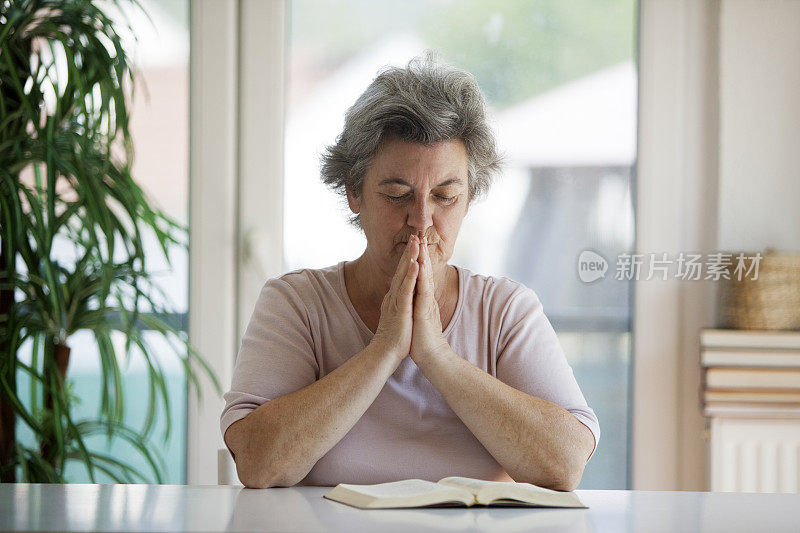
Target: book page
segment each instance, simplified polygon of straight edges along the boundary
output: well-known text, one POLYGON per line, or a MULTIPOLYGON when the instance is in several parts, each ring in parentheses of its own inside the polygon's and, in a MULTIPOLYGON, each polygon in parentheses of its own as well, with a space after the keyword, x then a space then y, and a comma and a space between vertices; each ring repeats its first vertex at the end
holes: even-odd
POLYGON ((326 498, 362 508, 385 508, 418 507, 436 505, 464 505, 469 506, 474 504, 475 498, 473 494, 462 489, 447 487, 428 481, 416 479, 371 485, 340 484, 325 495, 326 498))
POLYGON ((441 486, 436 483, 424 480, 416 479, 409 479, 400 481, 369 485, 345 484, 339 484, 344 488, 377 498, 396 497, 405 497, 423 495, 435 492, 441 491, 441 486))
POLYGON ((485 505, 495 504, 511 504, 515 501, 533 505, 549 507, 585 507, 573 492, 562 492, 544 488, 529 483, 501 482, 490 481, 461 477, 448 477, 437 482, 441 485, 463 488, 470 491, 475 495, 477 503, 485 505))
POLYGON ((497 483, 503 483, 501 482, 495 482, 471 478, 455 476, 444 478, 438 481, 438 484, 448 486, 460 488, 470 491, 476 496, 480 490, 485 487, 497 483))

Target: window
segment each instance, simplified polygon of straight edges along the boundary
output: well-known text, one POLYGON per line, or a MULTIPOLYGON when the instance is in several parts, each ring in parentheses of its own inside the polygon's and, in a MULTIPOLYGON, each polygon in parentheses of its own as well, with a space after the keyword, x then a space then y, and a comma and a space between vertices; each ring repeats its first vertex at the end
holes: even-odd
POLYGON ((319 155, 341 130, 344 113, 383 65, 402 65, 428 47, 439 51, 443 59, 473 73, 487 98, 500 149, 506 154, 507 166, 485 200, 474 205, 465 219, 451 262, 482 274, 510 277, 537 291, 588 402, 597 413, 603 433, 599 448, 586 470, 580 488, 627 488, 630 428, 631 283, 613 279, 616 255, 632 251, 634 230, 632 185, 636 148, 636 69, 635 65, 636 5, 635 0, 557 2, 441 2, 417 0, 406 2, 292 0, 289 7, 289 76, 285 147, 285 270, 323 267, 359 257, 365 246, 364 236, 347 224, 348 206, 319 181, 319 155), (600 254, 610 263, 605 279, 583 284, 578 277, 578 256, 586 249, 600 254))

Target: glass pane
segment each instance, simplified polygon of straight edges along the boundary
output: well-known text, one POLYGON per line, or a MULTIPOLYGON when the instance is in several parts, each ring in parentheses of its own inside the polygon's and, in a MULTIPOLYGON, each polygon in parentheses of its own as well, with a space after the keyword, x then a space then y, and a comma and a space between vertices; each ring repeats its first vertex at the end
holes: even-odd
MULTIPOLYGON (((121 18, 115 29, 126 38, 137 68, 134 98, 130 107, 131 121, 130 125, 135 151, 132 175, 158 208, 182 224, 186 224, 188 212, 188 93, 189 60, 188 0, 141 0, 149 18, 136 10, 126 10, 138 42, 134 44, 124 30, 125 22, 121 18)), ((185 483, 186 405, 187 385, 182 365, 163 337, 145 332, 145 338, 164 371, 172 426, 169 440, 164 442, 163 433, 166 423, 166 414, 161 403, 157 411, 155 428, 149 440, 149 449, 164 458, 164 482, 172 484, 185 483)), ((96 417, 100 408, 102 379, 99 356, 90 332, 81 330, 67 339, 71 350, 67 377, 77 401, 72 411, 75 420, 96 417)), ((148 271, 153 274, 175 314, 172 318, 186 329, 188 305, 188 256, 185 250, 173 246, 169 251, 172 266, 168 265, 154 235, 145 235, 145 253, 148 258, 148 271)), ((125 395, 125 423, 134 428, 141 428, 145 419, 149 389, 148 376, 143 357, 134 353, 128 362, 120 355, 125 395)), ((88 449, 121 459, 152 480, 154 476, 145 459, 123 439, 113 439, 109 447, 104 436, 87 438, 88 449)), ((70 461, 65 474, 68 481, 76 483, 91 482, 81 461, 70 461)), ((20 372, 17 379, 20 398, 29 398, 30 380, 20 372)), ((20 440, 30 443, 34 436, 18 423, 20 440)), ((27 343, 22 350, 21 359, 30 360, 31 345, 27 343)), ((98 482, 112 482, 110 478, 99 472, 96 477, 98 482)), ((53 253, 60 257, 72 257, 69 249, 53 253)), ((124 353, 124 339, 118 339, 118 354, 124 353)))
POLYGON ((583 284, 578 276, 578 257, 583 250, 593 250, 613 264, 617 254, 633 249, 632 182, 636 148, 635 0, 585 1, 444 2, 419 0, 403 2, 293 0, 290 5, 288 113, 286 124, 285 197, 285 269, 319 268, 359 257, 366 244, 362 235, 347 223, 349 209, 319 181, 319 156, 341 131, 344 113, 384 65, 402 65, 428 47, 438 50, 444 60, 474 73, 487 98, 500 149, 506 154, 506 169, 485 200, 474 204, 466 218, 451 262, 482 274, 510 277, 532 288, 539 295, 589 404, 596 410, 603 433, 598 450, 584 473, 581 489, 628 487, 631 292, 628 282, 613 280, 613 265, 605 279, 583 284))

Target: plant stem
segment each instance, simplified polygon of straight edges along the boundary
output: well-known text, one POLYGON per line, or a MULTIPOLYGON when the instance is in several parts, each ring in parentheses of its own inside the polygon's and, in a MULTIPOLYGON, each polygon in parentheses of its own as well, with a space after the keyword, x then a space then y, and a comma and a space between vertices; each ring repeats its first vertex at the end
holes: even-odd
MULTIPOLYGON (((44 387, 44 401, 45 409, 53 414, 53 425, 62 423, 61 419, 55 419, 55 413, 53 409, 53 394, 61 394, 63 383, 65 382, 70 353, 70 348, 65 344, 56 342, 51 338, 45 343, 46 351, 45 357, 52 356, 49 361, 45 363, 46 373, 48 374, 53 371, 53 363, 59 375, 57 382, 59 386, 55 392, 50 387, 44 387)), ((62 455, 62 450, 58 450, 56 440, 53 435, 50 435, 41 442, 41 452, 42 458, 50 463, 54 470, 59 471, 64 466, 59 462, 62 455)))
MULTIPOLYGON (((16 461, 13 456, 16 445, 16 417, 11 403, 4 400, 4 395, 0 395, 0 471, 2 471, 0 482, 7 483, 16 483, 16 461)), ((9 264, 13 269, 13 261, 9 260, 12 256, 7 250, 12 244, 4 239, 0 246, 0 285, 0 316, 8 316, 14 304, 14 288, 6 288, 13 278, 14 272, 10 271, 9 264)), ((16 350, 12 349, 9 333, 0 337, 0 357, 7 358, 4 366, 0 365, 6 372, 6 379, 10 386, 13 394, 16 395, 16 350)), ((0 194, 7 194, 6 187, 0 187, 0 194)))

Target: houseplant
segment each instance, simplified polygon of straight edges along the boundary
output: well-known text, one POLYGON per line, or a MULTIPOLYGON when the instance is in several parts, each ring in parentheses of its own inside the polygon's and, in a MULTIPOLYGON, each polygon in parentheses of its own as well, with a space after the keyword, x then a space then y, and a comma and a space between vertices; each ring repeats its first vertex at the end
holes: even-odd
MULTIPOLYGON (((120 3, 97 3, 87 0, 0 0, 0 481, 41 482, 64 482, 67 462, 81 461, 93 481, 99 472, 118 482, 162 480, 163 465, 148 446, 156 414, 162 405, 169 423, 169 404, 164 372, 142 333, 149 329, 167 340, 199 393, 198 372, 207 372, 219 392, 215 375, 188 342, 188 337, 170 317, 170 309, 146 268, 144 238, 152 234, 169 262, 168 247, 185 246, 187 230, 156 208, 130 175, 133 151, 128 125, 134 75, 132 64, 109 10, 121 8, 120 3), (71 335, 80 330, 90 330, 102 367, 102 394, 97 417, 77 420, 71 412, 75 400, 68 374, 71 335), (123 416, 125 401, 120 360, 135 353, 145 359, 149 380, 147 416, 142 428, 128 427, 123 416), (149 462, 152 477, 119 458, 89 448, 86 438, 98 434, 126 440, 149 462), (27 445, 17 438, 16 424, 23 424, 35 435, 36 445, 27 445), (30 398, 21 398, 16 383, 21 374, 31 381, 30 398), (30 361, 21 359, 23 345, 30 347, 30 361), (111 340, 115 337, 124 339, 124 349, 111 340)), ((141 9, 134 0, 129 7, 141 9)))

